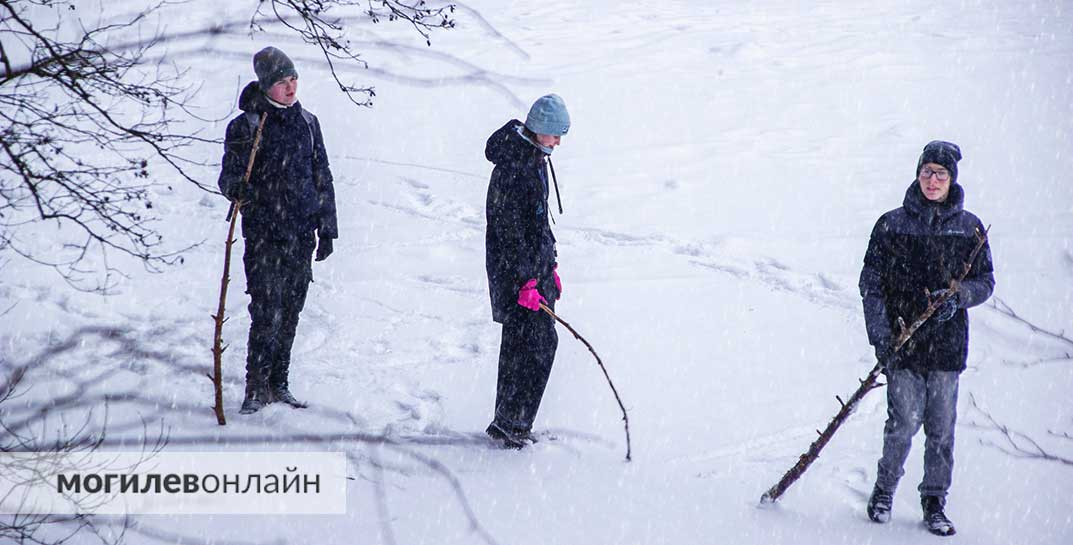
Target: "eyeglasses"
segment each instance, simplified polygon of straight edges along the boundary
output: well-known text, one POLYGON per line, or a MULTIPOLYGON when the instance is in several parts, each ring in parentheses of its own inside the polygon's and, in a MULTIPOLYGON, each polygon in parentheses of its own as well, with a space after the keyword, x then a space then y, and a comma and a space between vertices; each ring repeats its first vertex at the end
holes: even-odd
POLYGON ((947 181, 950 177, 949 171, 945 170, 933 170, 929 167, 925 167, 921 169, 919 177, 922 179, 929 179, 933 175, 940 181, 947 181))

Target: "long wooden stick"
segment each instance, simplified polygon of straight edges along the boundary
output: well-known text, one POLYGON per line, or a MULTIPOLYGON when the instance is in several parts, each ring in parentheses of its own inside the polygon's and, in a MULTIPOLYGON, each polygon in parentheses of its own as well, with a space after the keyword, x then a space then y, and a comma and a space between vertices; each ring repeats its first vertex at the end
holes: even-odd
MULTIPOLYGON (((761 504, 773 503, 799 478, 818 457, 821 451, 831 439, 834 434, 853 412, 858 404, 869 391, 884 386, 877 380, 884 370, 877 363, 853 394, 845 401, 836 396, 842 407, 822 432, 818 431, 819 436, 799 458, 796 464, 788 470, 778 482, 761 496, 761 504)), ((932 301, 924 311, 908 328, 899 317, 900 332, 894 343, 894 353, 898 352, 914 333, 951 297, 957 292, 960 284, 966 277, 987 239, 990 226, 982 233, 977 231, 977 244, 966 262, 958 279, 951 279, 950 284, 951 289, 932 301)))
MULTIPOLYGON (((242 201, 232 202, 229 212, 229 228, 226 242, 223 268, 217 312, 212 317, 215 323, 214 340, 212 349, 214 360, 212 382, 213 380, 215 401, 214 410, 219 425, 226 425, 226 421, 223 408, 222 373, 222 354, 227 347, 222 344, 222 334, 227 292, 230 279, 229 275, 234 235, 242 201)), ((249 182, 267 116, 267 113, 262 113, 259 122, 250 155, 246 171, 241 182, 244 187, 249 182)))
POLYGON ((583 343, 594 356, 606 379, 621 410, 624 423, 627 447, 626 460, 631 462, 631 447, 629 425, 628 418, 626 410, 617 390, 610 377, 604 364, 590 343, 585 339, 568 323, 557 315, 544 303, 539 306, 547 313, 569 330, 575 337, 583 343))

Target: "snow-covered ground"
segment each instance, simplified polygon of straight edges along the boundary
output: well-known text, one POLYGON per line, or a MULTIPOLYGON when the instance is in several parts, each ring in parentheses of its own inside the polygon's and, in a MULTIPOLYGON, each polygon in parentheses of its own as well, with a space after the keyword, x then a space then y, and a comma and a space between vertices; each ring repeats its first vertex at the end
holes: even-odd
MULTIPOLYGON (((1051 433, 1073 433, 1073 288, 1073 5, 1069 2, 749 2, 498 2, 478 0, 456 11, 457 30, 433 34, 433 48, 399 24, 356 29, 373 70, 350 73, 378 88, 375 109, 355 109, 336 89, 313 50, 285 37, 215 42, 221 53, 196 65, 189 76, 206 84, 197 99, 207 117, 226 117, 251 72, 250 54, 271 43, 287 51, 299 66, 301 103, 320 117, 336 181, 341 236, 329 261, 317 264, 294 350, 292 391, 313 406, 300 412, 275 404, 248 418, 239 416, 248 318, 240 266, 228 302, 225 366, 228 427, 217 427, 211 413, 210 348, 227 202, 178 183, 155 199, 168 245, 203 243, 160 275, 129 266, 115 296, 103 297, 73 291, 56 276, 16 258, 5 262, 1 294, 3 363, 22 362, 83 326, 119 326, 142 353, 92 335, 32 375, 32 388, 18 401, 32 407, 71 389, 65 373, 111 373, 92 392, 137 392, 149 404, 114 398, 107 409, 112 437, 140 437, 142 415, 151 414, 150 435, 163 424, 172 438, 208 434, 217 440, 182 448, 198 450, 346 449, 352 472, 347 516, 152 516, 135 521, 153 529, 127 535, 134 544, 174 533, 213 543, 481 543, 735 544, 933 543, 918 521, 923 435, 918 436, 889 526, 874 525, 863 514, 880 450, 885 401, 882 391, 870 395, 805 476, 773 508, 757 508, 758 499, 794 462, 873 363, 856 284, 869 232, 878 215, 899 205, 925 142, 951 139, 965 151, 959 170, 968 208, 990 226, 999 300, 1042 329, 1067 332, 1065 341, 1046 335, 988 305, 973 309, 969 369, 962 375, 954 481, 947 510, 960 532, 948 542, 973 545, 1073 543, 1073 466, 1011 456, 979 407, 1056 455, 1073 458, 1073 443, 1051 433), (556 309, 596 346, 629 409, 634 461, 627 463, 620 413, 590 354, 564 330, 537 427, 558 437, 520 452, 493 450, 475 440, 491 418, 500 328, 491 322, 484 271, 484 196, 491 165, 482 158, 486 136, 547 91, 564 96, 574 123, 554 157, 565 213, 555 219, 564 296, 556 309), (382 449, 340 440, 317 445, 227 444, 242 434, 386 432, 402 446, 382 449), (457 487, 414 455, 439 461, 456 479, 457 487)), ((184 14, 227 17, 196 4, 184 14)), ((204 156, 216 161, 222 150, 205 145, 204 156)), ((205 169, 203 182, 214 185, 217 172, 205 169)), ((227 120, 206 129, 221 137, 227 120)))

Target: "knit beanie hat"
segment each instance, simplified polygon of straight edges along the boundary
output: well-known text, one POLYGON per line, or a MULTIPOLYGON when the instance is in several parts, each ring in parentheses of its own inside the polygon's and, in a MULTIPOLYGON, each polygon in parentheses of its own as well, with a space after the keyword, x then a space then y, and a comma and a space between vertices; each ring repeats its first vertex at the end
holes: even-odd
POLYGON ((570 118, 563 99, 554 93, 539 98, 532 106, 525 121, 525 126, 534 133, 539 134, 557 136, 565 135, 570 127, 570 118))
POLYGON ((287 77, 298 75, 290 58, 282 51, 274 47, 269 46, 261 50, 254 55, 253 62, 259 85, 262 91, 266 92, 277 82, 287 77))
POLYGON ((944 167, 950 172, 951 178, 951 183, 956 183, 958 173, 957 166, 957 162, 962 159, 961 149, 955 144, 950 142, 936 140, 928 143, 924 148, 917 165, 917 177, 923 165, 927 163, 933 163, 938 164, 944 167))

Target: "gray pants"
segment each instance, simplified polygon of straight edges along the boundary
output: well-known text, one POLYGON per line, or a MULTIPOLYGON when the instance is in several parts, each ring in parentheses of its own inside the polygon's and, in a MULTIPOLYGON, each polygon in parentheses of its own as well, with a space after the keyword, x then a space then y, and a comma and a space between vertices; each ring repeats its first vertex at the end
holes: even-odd
POLYGON ((887 372, 888 382, 887 390, 888 416, 884 429, 883 453, 878 465, 876 486, 893 495, 904 472, 903 466, 910 451, 913 437, 923 424, 925 433, 924 476, 918 488, 921 496, 933 496, 945 498, 952 480, 954 438, 959 376, 959 372, 933 371, 923 374, 905 369, 900 369, 887 372))

